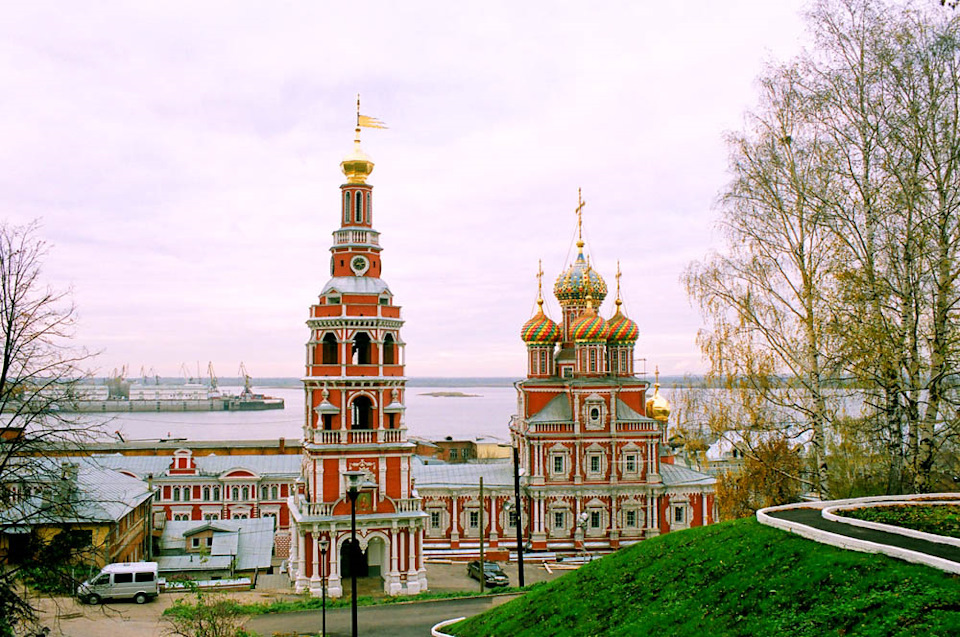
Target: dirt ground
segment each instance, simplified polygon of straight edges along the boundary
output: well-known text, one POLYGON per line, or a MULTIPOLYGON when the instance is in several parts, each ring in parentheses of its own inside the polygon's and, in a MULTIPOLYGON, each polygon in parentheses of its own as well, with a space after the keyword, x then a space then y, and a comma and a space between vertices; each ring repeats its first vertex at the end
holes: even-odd
MULTIPOLYGON (((167 624, 161 618, 162 612, 173 604, 176 599, 188 596, 182 593, 163 593, 156 600, 140 606, 132 602, 112 602, 99 606, 84 605, 72 598, 39 598, 35 604, 40 608, 43 624, 50 628, 50 637, 162 637, 166 635, 167 624)), ((466 575, 466 562, 451 564, 427 563, 427 574, 430 590, 435 592, 468 591, 479 590, 479 583, 466 575)), ((223 593, 241 602, 267 602, 282 599, 294 600, 299 597, 287 586, 283 575, 260 577, 257 590, 223 593)), ((555 570, 550 574, 541 564, 527 563, 525 567, 525 584, 550 580, 565 574, 567 570, 555 570)), ((359 595, 383 595, 379 578, 369 578, 358 581, 359 595)), ((512 584, 518 583, 517 564, 502 564, 512 584)))

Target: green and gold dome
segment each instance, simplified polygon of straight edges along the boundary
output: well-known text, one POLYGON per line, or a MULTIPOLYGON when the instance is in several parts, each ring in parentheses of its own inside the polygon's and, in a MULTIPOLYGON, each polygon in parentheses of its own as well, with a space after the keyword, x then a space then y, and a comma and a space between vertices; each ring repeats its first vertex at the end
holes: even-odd
POLYGON ((538 301, 539 308, 537 314, 525 323, 521 329, 521 336, 522 340, 531 345, 538 344, 546 345, 556 343, 560 338, 560 327, 548 317, 546 315, 543 310, 543 300, 541 297, 538 301))
POLYGON ((578 318, 573 322, 570 328, 570 334, 571 340, 578 342, 606 342, 608 334, 608 330, 606 322, 595 312, 590 302, 590 295, 587 296, 588 304, 587 310, 578 318))
POLYGON ((618 298, 616 301, 617 310, 613 317, 607 322, 608 334, 608 341, 612 344, 628 344, 635 343, 639 336, 639 329, 636 323, 624 315, 621 309, 622 301, 618 298))

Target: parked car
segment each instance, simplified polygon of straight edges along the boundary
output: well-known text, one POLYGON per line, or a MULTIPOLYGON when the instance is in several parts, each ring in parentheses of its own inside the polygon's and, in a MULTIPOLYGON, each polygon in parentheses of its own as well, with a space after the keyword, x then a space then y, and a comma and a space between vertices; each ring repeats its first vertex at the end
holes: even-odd
POLYGON ((77 589, 77 596, 83 601, 90 604, 98 604, 104 599, 133 599, 137 604, 142 604, 158 595, 158 562, 128 562, 109 564, 103 568, 99 574, 79 585, 77 589))
MULTIPOLYGON (((510 582, 508 577, 497 563, 484 561, 483 566, 484 584, 489 587, 502 586, 508 586, 510 582)), ((467 573, 471 577, 479 581, 481 572, 480 561, 472 561, 468 563, 467 573)))

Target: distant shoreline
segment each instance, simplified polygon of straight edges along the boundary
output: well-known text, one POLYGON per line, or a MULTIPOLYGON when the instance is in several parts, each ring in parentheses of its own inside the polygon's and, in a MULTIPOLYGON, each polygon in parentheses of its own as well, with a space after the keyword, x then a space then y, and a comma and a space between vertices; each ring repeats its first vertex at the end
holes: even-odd
POLYGON ((482 397, 482 395, 476 394, 467 394, 462 392, 454 391, 438 391, 436 392, 430 392, 420 393, 419 395, 425 396, 436 397, 451 397, 455 398, 468 397, 482 397))

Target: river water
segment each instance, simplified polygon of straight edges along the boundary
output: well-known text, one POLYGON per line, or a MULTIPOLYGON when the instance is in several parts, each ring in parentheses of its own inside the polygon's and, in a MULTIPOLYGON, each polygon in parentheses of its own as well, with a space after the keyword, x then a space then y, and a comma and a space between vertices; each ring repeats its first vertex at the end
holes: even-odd
MULTIPOLYGON (((154 440, 162 438, 184 438, 192 440, 262 440, 284 438, 297 441, 301 438, 304 419, 304 392, 301 387, 253 387, 254 392, 284 399, 284 409, 260 411, 170 412, 116 413, 82 417, 94 419, 111 438, 118 430, 125 440, 154 440)), ((510 417, 516 410, 516 390, 511 386, 407 386, 405 422, 409 436, 438 440, 448 436, 458 439, 490 436, 509 441, 508 425, 510 417), (436 392, 456 392, 468 395, 463 397, 427 395, 436 392)), ((222 387, 225 393, 238 393, 240 388, 222 387)))

